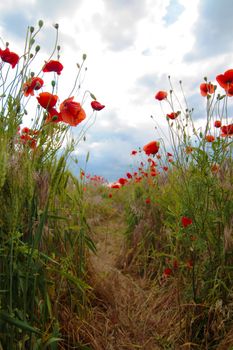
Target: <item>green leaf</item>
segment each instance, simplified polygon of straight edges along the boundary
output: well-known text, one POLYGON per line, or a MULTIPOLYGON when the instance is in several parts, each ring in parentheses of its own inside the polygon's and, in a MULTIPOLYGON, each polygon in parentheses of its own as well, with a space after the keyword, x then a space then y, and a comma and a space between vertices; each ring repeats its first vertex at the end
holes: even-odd
POLYGON ((11 316, 7 313, 3 311, 0 311, 0 319, 23 330, 27 331, 31 333, 41 334, 41 332, 40 330, 33 327, 28 324, 27 322, 23 321, 22 321, 11 316))
POLYGON ((45 344, 44 343, 43 350, 49 348, 47 347, 53 344, 63 340, 62 338, 54 337, 50 338, 45 344))

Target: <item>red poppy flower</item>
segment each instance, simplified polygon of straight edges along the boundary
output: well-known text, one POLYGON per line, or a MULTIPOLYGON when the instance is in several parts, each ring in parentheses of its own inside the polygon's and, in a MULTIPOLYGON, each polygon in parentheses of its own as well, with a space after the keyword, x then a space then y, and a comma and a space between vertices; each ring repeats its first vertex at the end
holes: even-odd
POLYGON ((118 181, 123 187, 128 181, 128 180, 124 178, 120 178, 118 181))
POLYGON ((227 96, 232 97, 233 95, 233 84, 231 85, 230 85, 228 89, 226 91, 227 96))
POLYGON ((181 223, 183 227, 186 227, 192 224, 192 219, 184 216, 184 217, 181 218, 181 223))
POLYGON ((230 125, 225 125, 221 127, 222 134, 220 135, 224 137, 229 136, 233 136, 233 124, 228 124, 230 125))
POLYGON ((146 198, 145 202, 146 204, 150 204, 151 202, 150 198, 146 198))
POLYGON ((165 91, 160 91, 156 93, 155 98, 156 99, 160 101, 161 101, 167 98, 167 92, 165 91))
POLYGON ((36 130, 32 130, 27 127, 24 127, 21 131, 20 139, 22 143, 23 144, 28 146, 32 149, 35 149, 36 147, 37 139, 36 141, 36 136, 38 133, 38 131, 36 130))
POLYGON ((213 84, 209 83, 210 84, 206 83, 202 83, 200 86, 200 91, 202 96, 205 97, 209 94, 213 94, 215 92, 215 88, 216 88, 213 84))
POLYGON ((173 112, 171 113, 166 115, 167 117, 168 118, 173 120, 177 118, 179 116, 180 112, 173 112))
POLYGON ((206 141, 211 143, 212 142, 216 141, 215 140, 215 137, 212 135, 206 135, 205 138, 206 141))
POLYGON ((32 131, 27 127, 24 127, 21 131, 22 134, 28 134, 32 131))
POLYGON ((110 198, 112 198, 112 193, 109 193, 108 196, 110 198))
POLYGON ((167 156, 170 157, 174 156, 172 155, 174 154, 172 154, 168 152, 167 151, 167 156))
POLYGON ((37 98, 39 104, 44 108, 48 110, 52 108, 56 105, 58 98, 58 96, 56 95, 54 95, 48 92, 41 92, 37 98))
POLYGON ((168 277, 172 274, 172 270, 169 268, 165 268, 163 272, 163 276, 167 278, 168 277))
POLYGON ((93 109, 94 110, 99 111, 103 109, 104 107, 105 109, 105 105, 103 105, 96 101, 92 101, 91 104, 91 105, 93 109))
POLYGON ((137 153, 137 151, 136 150, 132 150, 131 155, 136 155, 137 153))
POLYGON ((129 172, 125 175, 129 178, 127 179, 132 179, 132 176, 129 172))
POLYGON ((143 148, 143 149, 146 154, 146 155, 155 154, 159 151, 159 144, 160 146, 159 142, 155 141, 151 141, 150 143, 146 144, 143 148))
POLYGON ((43 72, 55 72, 59 75, 60 75, 62 70, 63 70, 63 66, 59 61, 51 60, 48 62, 46 62, 42 69, 43 72))
POLYGON ((219 172, 220 166, 220 165, 216 163, 211 166, 211 171, 213 174, 217 174, 219 172))
POLYGON ((231 70, 227 70, 224 74, 219 74, 221 75, 216 76, 216 79, 220 86, 226 90, 227 92, 229 88, 230 88, 233 83, 233 69, 229 69, 231 70))
POLYGON ((151 167, 153 167, 157 166, 157 164, 153 159, 149 158, 148 157, 148 162, 149 162, 151 167))
POLYGON ((159 174, 155 171, 151 171, 150 174, 153 178, 154 177, 158 175, 159 174))
POLYGON ((214 127, 219 128, 221 127, 221 121, 220 120, 216 120, 214 124, 214 127))
POLYGON ((63 121, 61 116, 61 112, 60 114, 55 108, 50 108, 45 121, 47 123, 51 122, 56 123, 63 121))
POLYGON ((193 152, 193 148, 189 146, 187 146, 185 150, 186 154, 191 154, 193 152))
POLYGON ((67 123, 72 126, 76 126, 83 121, 86 117, 85 111, 84 110, 81 106, 80 103, 73 101, 74 97, 70 97, 62 102, 60 106, 61 117, 64 122, 67 123))
POLYGON ((4 50, 0 49, 0 56, 2 60, 3 61, 7 63, 11 64, 12 68, 14 68, 18 62, 19 61, 19 57, 16 53, 12 52, 11 53, 8 47, 4 50))
POLYGON ((176 271, 178 269, 179 265, 179 264, 177 260, 174 260, 173 263, 173 267, 176 271))
POLYGON ((33 96, 34 94, 34 90, 38 90, 43 86, 44 82, 41 78, 37 77, 34 77, 25 83, 23 85, 24 96, 28 97, 29 95, 33 96))
POLYGON ((168 167, 166 166, 164 166, 163 169, 164 171, 168 171, 168 167))
POLYGON ((142 177, 136 177, 135 180, 136 183, 141 181, 142 179, 142 177))
POLYGON ((122 188, 120 187, 122 186, 118 183, 113 183, 113 185, 112 183, 110 187, 116 189, 122 188))
POLYGON ((192 269, 193 267, 193 262, 194 261, 190 260, 189 261, 188 260, 186 264, 189 269, 192 269))

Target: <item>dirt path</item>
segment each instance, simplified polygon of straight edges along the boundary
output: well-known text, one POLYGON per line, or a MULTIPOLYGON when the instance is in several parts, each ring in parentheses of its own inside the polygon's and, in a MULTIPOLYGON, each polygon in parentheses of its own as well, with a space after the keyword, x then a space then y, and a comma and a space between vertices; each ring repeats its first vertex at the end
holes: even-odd
POLYGON ((143 288, 143 280, 135 280, 132 276, 125 274, 115 266, 121 254, 123 246, 125 226, 122 218, 118 217, 96 227, 94 239, 97 247, 97 255, 91 255, 91 268, 92 284, 96 298, 96 304, 94 308, 93 317, 95 322, 93 328, 95 343, 94 350, 111 350, 136 349, 153 350, 166 348, 158 345, 160 337, 156 333, 156 327, 157 319, 154 312, 153 302, 154 296, 152 292, 143 288))

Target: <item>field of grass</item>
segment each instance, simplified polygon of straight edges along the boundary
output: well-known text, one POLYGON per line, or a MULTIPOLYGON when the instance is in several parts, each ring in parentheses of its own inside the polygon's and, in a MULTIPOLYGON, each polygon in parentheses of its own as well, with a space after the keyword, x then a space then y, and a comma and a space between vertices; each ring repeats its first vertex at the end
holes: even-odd
MULTIPOLYGON (((215 85, 205 78, 200 87, 200 99, 206 99, 206 122, 202 129, 196 127, 192 117, 192 110, 187 106, 181 83, 179 92, 174 91, 170 79, 168 85, 169 92, 160 91, 154 96, 167 120, 169 147, 162 137, 132 151, 137 167, 110 185, 99 175, 88 175, 81 169, 78 179, 69 171, 68 162, 77 145, 72 136, 72 129, 81 123, 79 140, 81 140, 103 106, 92 93, 85 91, 79 103, 76 97, 83 87, 79 81, 86 57, 84 53, 73 88, 64 101, 59 101, 58 79, 63 67, 60 61, 60 49, 56 41, 50 57, 36 74, 33 69, 34 60, 39 58, 40 47, 36 45, 37 33, 44 28, 41 20, 36 28, 28 27, 24 53, 21 58, 7 46, 0 50, 1 64, 0 84, 1 88, 0 137, 0 194, 1 200, 0 223, 0 350, 81 349, 85 350, 162 349, 202 349, 233 350, 233 340, 233 124, 228 112, 233 92, 233 69, 217 76, 215 85), (85 112, 85 104, 89 98, 93 112, 88 118, 85 112), (22 126, 29 115, 33 116, 29 126, 22 126)), ((58 24, 54 30, 58 36, 58 24)))

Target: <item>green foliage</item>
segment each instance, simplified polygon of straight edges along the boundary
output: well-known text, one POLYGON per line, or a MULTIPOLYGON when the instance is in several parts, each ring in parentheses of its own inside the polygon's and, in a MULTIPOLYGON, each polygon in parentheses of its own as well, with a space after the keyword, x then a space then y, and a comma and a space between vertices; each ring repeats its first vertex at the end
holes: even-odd
MULTIPOLYGON (((36 142, 31 138, 26 139, 18 132, 23 116, 27 114, 26 107, 28 102, 23 95, 23 86, 30 76, 30 66, 33 60, 32 49, 35 42, 35 38, 44 23, 40 22, 37 30, 28 29, 22 68, 17 68, 16 74, 9 83, 8 73, 2 70, 1 85, 2 93, 0 119, 0 198, 1 202, 0 225, 0 348, 13 350, 28 349, 58 349, 58 344, 64 341, 60 323, 65 299, 65 305, 71 312, 75 311, 80 318, 86 314, 88 307, 88 296, 90 288, 86 281, 86 255, 88 250, 95 251, 95 246, 89 235, 90 231, 85 218, 85 207, 82 194, 82 186, 67 169, 67 159, 73 150, 74 144, 67 139, 65 148, 63 145, 69 130, 68 126, 45 122, 42 110, 37 108, 33 122, 33 130, 36 142)), ((37 47, 35 55, 39 52, 37 47)))

